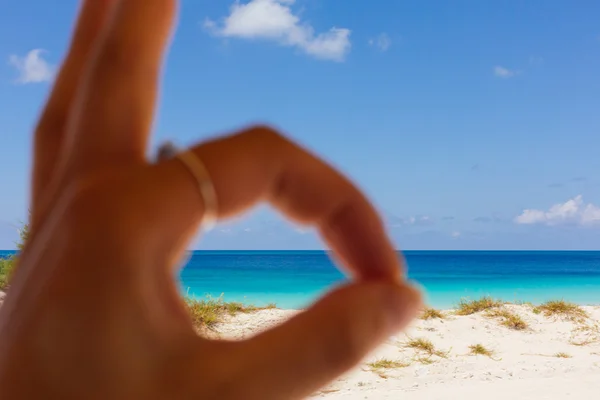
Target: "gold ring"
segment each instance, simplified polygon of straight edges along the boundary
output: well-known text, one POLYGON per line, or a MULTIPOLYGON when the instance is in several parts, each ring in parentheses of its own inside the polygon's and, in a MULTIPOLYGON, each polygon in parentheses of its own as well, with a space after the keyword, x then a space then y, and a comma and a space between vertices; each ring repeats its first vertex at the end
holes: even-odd
POLYGON ((167 143, 160 147, 157 159, 162 160, 170 158, 177 158, 186 168, 196 180, 204 205, 204 210, 201 227, 204 231, 208 231, 214 227, 218 219, 218 204, 216 191, 207 169, 201 159, 190 149, 179 152, 174 145, 167 143))

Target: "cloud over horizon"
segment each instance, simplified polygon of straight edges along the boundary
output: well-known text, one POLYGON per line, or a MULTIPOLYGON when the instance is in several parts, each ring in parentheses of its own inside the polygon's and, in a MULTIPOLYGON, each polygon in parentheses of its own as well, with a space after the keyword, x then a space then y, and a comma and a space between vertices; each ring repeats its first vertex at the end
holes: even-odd
POLYGON ((237 1, 230 7, 230 13, 219 22, 206 18, 203 25, 213 36, 247 39, 259 39, 273 41, 283 46, 298 48, 308 55, 321 59, 340 62, 344 60, 351 48, 350 37, 350 29, 333 27, 326 32, 316 33, 314 28, 308 23, 303 20, 291 9, 296 0, 252 0, 245 3, 237 1))
POLYGON ((600 225, 600 207, 593 204, 584 202, 581 194, 563 203, 559 203, 552 206, 546 211, 535 209, 526 209, 514 219, 517 224, 530 225, 534 224, 551 226, 564 225, 576 225, 583 226, 600 225))
POLYGON ((388 215, 386 219, 387 222, 390 227, 413 226, 427 226, 432 225, 434 221, 430 216, 426 215, 412 216, 404 218, 405 217, 400 217, 393 215, 388 215))

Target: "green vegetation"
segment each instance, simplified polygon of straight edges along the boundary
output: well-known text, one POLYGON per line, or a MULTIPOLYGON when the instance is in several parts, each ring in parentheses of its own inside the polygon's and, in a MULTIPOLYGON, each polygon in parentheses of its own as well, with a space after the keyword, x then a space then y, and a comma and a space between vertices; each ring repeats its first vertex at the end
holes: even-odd
POLYGON ((480 344, 475 344, 477 345, 473 345, 469 346, 470 354, 473 355, 481 355, 486 356, 492 358, 493 354, 494 354, 493 351, 492 351, 488 349, 484 346, 480 344))
POLYGON ((442 312, 438 310, 433 308, 428 307, 424 309, 424 310, 420 316, 420 319, 424 320, 435 319, 443 319, 446 317, 445 316, 442 312))
POLYGON ((201 331, 208 329, 213 329, 215 325, 222 321, 226 315, 234 315, 240 313, 249 313, 264 309, 270 309, 275 308, 275 304, 270 304, 265 307, 258 307, 250 305, 246 305, 236 302, 225 302, 222 297, 216 299, 210 298, 203 300, 198 300, 188 297, 185 302, 194 327, 201 331))
MULTIPOLYGON (((367 365, 373 373, 377 374, 380 378, 384 379, 388 379, 389 376, 386 373, 388 370, 408 367, 411 363, 407 363, 383 358, 376 361, 367 364, 367 365)), ((359 386, 362 386, 359 382, 359 386)))
MULTIPOLYGON (((434 345, 429 339, 421 338, 414 339, 410 339, 405 345, 405 347, 410 348, 425 354, 429 357, 424 359, 428 359, 432 356, 436 356, 442 358, 447 358, 449 352, 443 352, 436 349, 434 345)), ((422 362, 422 359, 417 360, 422 362)))
POLYGON ((430 354, 426 356, 418 356, 414 358, 414 361, 424 365, 429 365, 434 363, 435 361, 430 354))
POLYGON ((579 322, 589 317, 588 316, 587 312, 578 305, 562 300, 552 300, 544 303, 535 308, 533 312, 542 313, 547 317, 561 317, 572 321, 579 322))
POLYGON ((409 364, 400 361, 396 361, 388 359, 383 358, 376 361, 367 364, 371 369, 375 370, 388 369, 403 368, 409 366, 409 364))
POLYGON ((561 358, 572 358, 572 356, 568 354, 563 352, 559 352, 554 355, 554 357, 561 358))
MULTIPOLYGON (((0 258, 0 290, 5 290, 9 287, 9 282, 17 262, 17 255, 15 255, 5 258, 0 258)), ((23 250, 25 243, 28 238, 29 234, 29 225, 25 224, 19 231, 19 241, 17 244, 17 248, 20 253, 23 250)))
POLYGON ((525 320, 524 320, 518 315, 505 308, 496 308, 488 310, 486 316, 493 318, 500 318, 502 325, 514 330, 524 330, 530 327, 525 320))
POLYGON ((417 350, 423 351, 427 353, 431 354, 435 351, 435 347, 431 341, 427 339, 423 338, 419 338, 415 339, 411 339, 407 342, 406 347, 411 348, 417 350))
POLYGON ((5 290, 8 286, 8 281, 14 267, 15 262, 14 257, 9 257, 7 258, 0 258, 0 290, 5 290))
POLYGON ((476 300, 468 300, 464 299, 460 301, 457 307, 456 314, 462 316, 471 315, 479 312, 488 310, 502 306, 503 302, 486 296, 476 300))

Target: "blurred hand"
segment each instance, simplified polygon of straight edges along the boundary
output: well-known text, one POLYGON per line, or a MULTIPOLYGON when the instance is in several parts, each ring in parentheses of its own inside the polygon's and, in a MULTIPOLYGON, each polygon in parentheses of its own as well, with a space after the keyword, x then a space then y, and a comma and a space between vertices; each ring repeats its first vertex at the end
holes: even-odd
POLYGON ((178 263, 198 229, 204 212, 204 201, 195 179, 177 158, 151 164, 145 157, 152 123, 161 65, 175 18, 175 0, 84 0, 71 46, 37 126, 31 192, 31 232, 0 314, 0 397, 13 400, 38 398, 51 399, 297 399, 307 396, 359 362, 371 350, 412 320, 421 304, 418 292, 403 283, 401 265, 377 214, 365 197, 342 175, 268 127, 257 127, 193 147, 192 151, 205 164, 217 194, 219 220, 238 214, 265 200, 296 222, 315 226, 353 281, 325 295, 306 311, 279 326, 246 341, 221 343, 197 336, 179 294, 175 279, 178 263))

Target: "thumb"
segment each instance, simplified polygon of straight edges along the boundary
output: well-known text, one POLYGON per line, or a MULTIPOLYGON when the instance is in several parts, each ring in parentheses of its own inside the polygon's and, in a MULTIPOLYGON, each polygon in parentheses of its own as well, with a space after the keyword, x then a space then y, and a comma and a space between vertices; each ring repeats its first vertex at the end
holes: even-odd
POLYGON ((243 361, 239 366, 240 376, 236 386, 244 390, 243 399, 298 399, 307 396, 359 363, 368 353, 395 333, 405 328, 416 316, 422 304, 419 291, 407 285, 371 282, 349 284, 330 292, 309 309, 286 322, 245 342, 239 354, 243 361))

